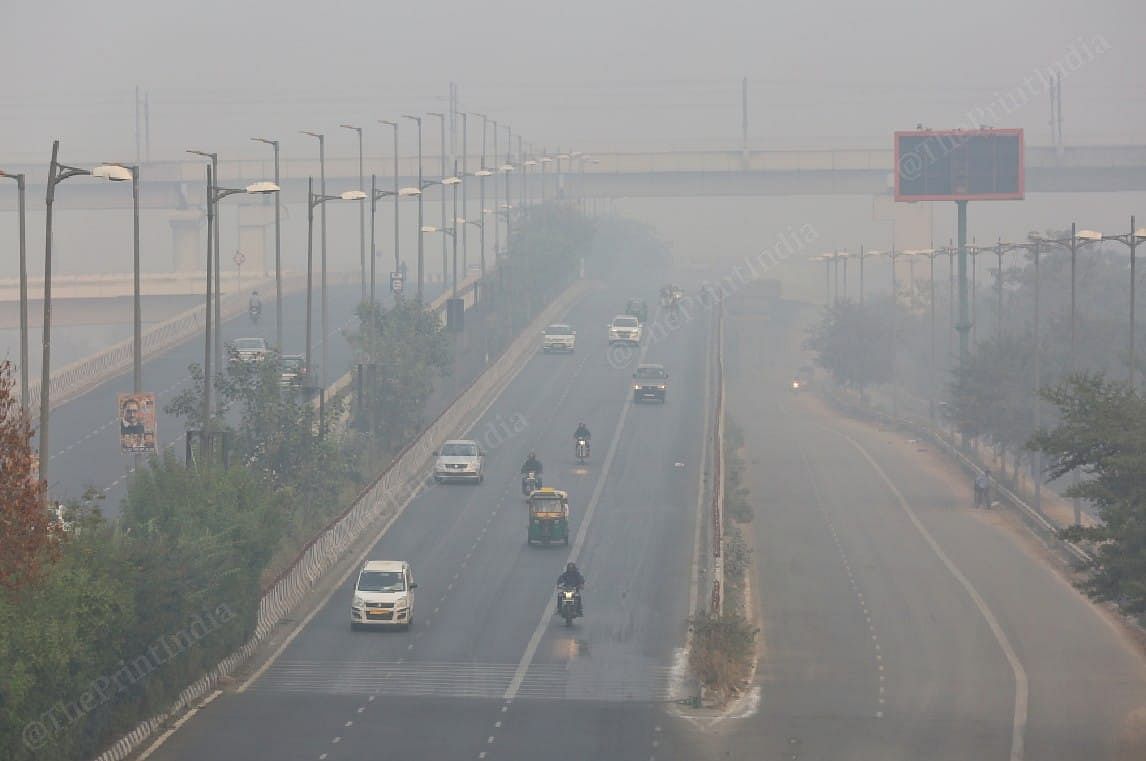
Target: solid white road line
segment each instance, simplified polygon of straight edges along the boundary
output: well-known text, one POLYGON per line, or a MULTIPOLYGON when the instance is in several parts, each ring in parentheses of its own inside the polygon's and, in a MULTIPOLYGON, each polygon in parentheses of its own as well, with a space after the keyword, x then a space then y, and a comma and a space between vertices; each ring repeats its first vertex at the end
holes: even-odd
MULTIPOLYGON (((628 412, 632 406, 628 390, 626 390, 621 412, 604 462, 593 493, 567 560, 567 562, 576 562, 584 543, 590 524, 606 482, 621 439, 628 412)), ((511 701, 516 696, 534 657, 537 649, 555 611, 555 596, 551 594, 544 610, 518 665, 513 678, 504 695, 504 700, 511 701)), ((646 342, 641 348, 639 355, 639 363, 644 361, 652 342, 646 342)))
POLYGON ((1029 687, 1027 675, 1014 649, 994 614, 969 580, 950 559, 922 523, 903 495, 881 467, 862 445, 843 431, 828 429, 844 438, 860 453, 894 495, 899 505, 925 541, 951 574, 963 587, 987 623, 1004 654, 1012 670, 1016 684, 1014 704, 1010 761, 1022 761, 1024 753, 1025 731, 1028 718, 1029 687))

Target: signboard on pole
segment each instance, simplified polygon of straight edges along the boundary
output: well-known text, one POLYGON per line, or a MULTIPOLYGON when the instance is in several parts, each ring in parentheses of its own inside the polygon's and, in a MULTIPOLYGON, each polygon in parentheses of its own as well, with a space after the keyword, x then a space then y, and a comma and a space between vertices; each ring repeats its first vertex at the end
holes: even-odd
POLYGON ((1024 198, 1025 184, 1023 129, 980 129, 976 130, 922 130, 895 132, 895 200, 901 202, 927 201, 1020 200, 1024 198))
POLYGON ((120 393, 117 401, 120 426, 121 450, 123 454, 154 454, 157 448, 155 396, 153 393, 120 393))
POLYGON ((402 294, 404 287, 404 273, 400 271, 390 272, 390 289, 395 294, 402 294))

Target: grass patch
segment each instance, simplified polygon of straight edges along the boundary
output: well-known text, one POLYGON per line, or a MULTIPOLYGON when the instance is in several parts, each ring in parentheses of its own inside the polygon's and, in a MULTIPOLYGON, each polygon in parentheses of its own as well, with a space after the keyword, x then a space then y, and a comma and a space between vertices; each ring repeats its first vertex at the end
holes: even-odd
POLYGON ((692 672, 705 688, 714 692, 723 700, 733 697, 744 689, 754 655, 756 638, 759 630, 739 615, 726 613, 723 617, 703 614, 694 617, 690 620, 693 636, 692 646, 689 655, 689 665, 692 672))

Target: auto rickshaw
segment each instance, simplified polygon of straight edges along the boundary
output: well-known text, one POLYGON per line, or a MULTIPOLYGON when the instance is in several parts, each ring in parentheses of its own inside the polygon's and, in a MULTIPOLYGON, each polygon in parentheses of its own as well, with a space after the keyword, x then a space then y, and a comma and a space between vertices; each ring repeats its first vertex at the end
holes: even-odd
POLYGON ((536 542, 547 544, 558 541, 569 544, 568 512, 568 493, 548 486, 532 491, 528 499, 529 523, 527 538, 529 544, 536 542))

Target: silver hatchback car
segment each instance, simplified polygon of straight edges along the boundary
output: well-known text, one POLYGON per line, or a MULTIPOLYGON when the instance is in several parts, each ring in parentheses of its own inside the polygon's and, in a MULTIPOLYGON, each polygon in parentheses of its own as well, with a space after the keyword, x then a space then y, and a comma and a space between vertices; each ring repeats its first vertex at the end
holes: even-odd
POLYGON ((439 450, 434 453, 435 458, 433 475, 436 482, 441 483, 449 481, 467 481, 480 484, 484 479, 484 455, 479 445, 474 440, 451 440, 445 442, 439 450))

